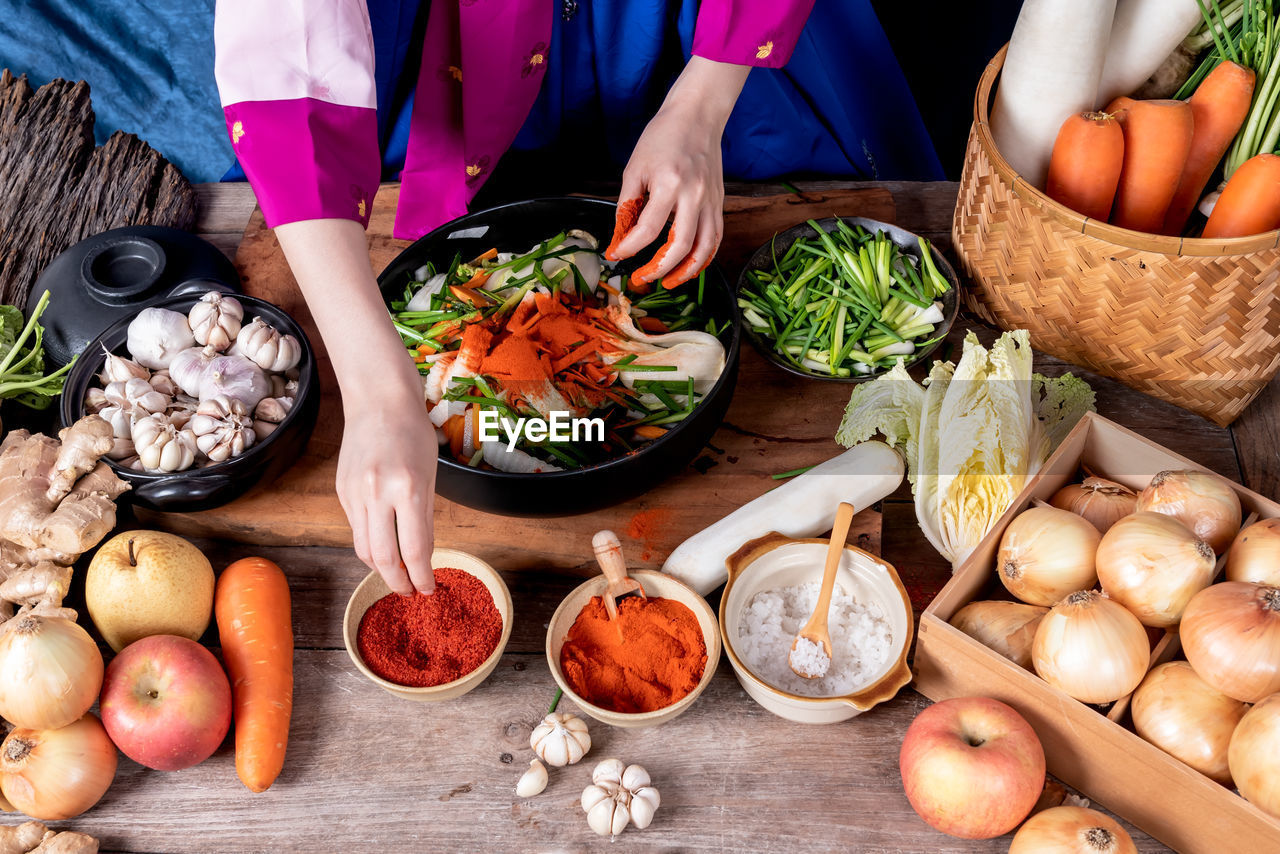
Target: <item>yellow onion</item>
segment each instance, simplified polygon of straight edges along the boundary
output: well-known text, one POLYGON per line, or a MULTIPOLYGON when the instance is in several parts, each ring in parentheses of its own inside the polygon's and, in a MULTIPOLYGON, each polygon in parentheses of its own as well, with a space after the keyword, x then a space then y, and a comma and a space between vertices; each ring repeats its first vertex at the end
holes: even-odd
POLYGON ((1050 502, 1054 507, 1074 513, 1089 521, 1101 533, 1106 533, 1115 522, 1135 511, 1137 496, 1134 491, 1118 483, 1102 478, 1090 476, 1081 484, 1068 484, 1055 493, 1050 502))
POLYGON ((1141 623, 1120 604, 1093 590, 1074 592, 1054 606, 1042 620, 1037 630, 1032 649, 1033 666, 1038 675, 1051 685, 1081 702, 1097 704, 1109 703, 1131 693, 1143 679, 1149 664, 1150 646, 1146 632, 1141 623))
POLYGON ((1109 596, 1127 608, 1146 626, 1169 627, 1177 624, 1192 597, 1211 583, 1216 572, 1214 551, 1174 517, 1150 512, 1138 512, 1117 522, 1102 538, 1097 552, 1096 565, 1099 581, 1109 596))
POLYGON ((1187 607, 1180 628, 1181 641, 1187 659, 1200 677, 1210 685, 1230 697, 1243 702, 1255 703, 1280 690, 1280 588, 1245 582, 1227 582, 1213 585, 1198 593, 1187 607))
POLYGON ((1029 508, 1015 517, 1003 533, 997 559, 997 574, 1006 588, 1021 601, 1035 605, 1050 606, 1071 592, 1092 587, 1096 582, 1094 559, 1100 536, 1096 528, 1081 517, 1068 511, 1046 506, 1029 508))
POLYGON ((1128 833, 1115 820, 1096 810, 1073 806, 1057 806, 1036 813, 1021 826, 1010 844, 1009 854, 1137 854, 1137 849, 1128 833))
POLYGON ((1238 532, 1242 521, 1242 511, 1238 495, 1226 479, 1209 473, 1189 470, 1159 472, 1138 496, 1136 511, 1152 511, 1177 518, 1198 538, 1208 543, 1215 553, 1222 553, 1227 549, 1238 532))
POLYGON ((114 779, 117 763, 116 750, 100 721, 90 713, 63 728, 40 730, 19 728, 12 731, 0 746, 0 791, 19 810, 33 818, 47 821, 67 819, 83 813, 99 801, 114 779))
POLYGON ((1280 817, 1280 695, 1273 694, 1249 709, 1238 724, 1232 736, 1228 752, 1228 759, 1231 775, 1240 794, 1253 804, 1271 815, 1280 817))
POLYGON ((1276 586, 1280 586, 1280 517, 1261 520, 1241 530, 1233 542, 1228 553, 1226 568, 1226 580, 1252 582, 1276 586))
POLYGON ((1187 662, 1175 661, 1158 666, 1147 675, 1132 697, 1131 711, 1135 729, 1138 735, 1203 774, 1224 785, 1231 785, 1231 775, 1228 766, 1228 749, 1234 729, 1249 707, 1223 694, 1204 682, 1187 662))
POLYGON ((54 729, 65 726, 81 718, 96 700, 102 684, 104 669, 101 653, 87 632, 73 621, 62 617, 28 613, 12 618, 0 632, 0 715, 17 726, 34 729, 54 729))
POLYGON ((1031 647, 1040 621, 1048 611, 1047 607, 1004 601, 977 601, 964 606, 950 620, 951 624, 976 640, 1024 668, 1031 669, 1031 647))

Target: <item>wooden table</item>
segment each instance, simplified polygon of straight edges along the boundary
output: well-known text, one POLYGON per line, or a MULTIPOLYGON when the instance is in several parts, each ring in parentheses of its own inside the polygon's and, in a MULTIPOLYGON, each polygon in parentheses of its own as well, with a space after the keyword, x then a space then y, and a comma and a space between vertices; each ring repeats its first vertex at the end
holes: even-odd
MULTIPOLYGON (((463 699, 439 705, 418 705, 391 697, 364 679, 348 661, 340 635, 345 599, 366 571, 349 550, 317 547, 263 547, 201 542, 217 567, 251 551, 277 561, 289 576, 294 596, 295 708, 285 772, 269 792, 253 796, 236 780, 230 744, 196 768, 174 773, 151 772, 122 757, 116 782, 96 809, 67 825, 101 836, 106 850, 137 852, 601 851, 607 843, 589 832, 577 800, 595 762, 611 755, 646 765, 662 795, 662 806, 648 831, 626 831, 609 851, 1006 852, 1009 838, 965 842, 935 833, 913 813, 902 792, 896 760, 904 729, 928 701, 911 690, 849 723, 810 728, 775 717, 747 698, 724 661, 706 694, 682 717, 655 730, 622 730, 591 722, 593 748, 586 762, 553 772, 549 789, 533 800, 516 799, 513 786, 531 757, 527 736, 556 691, 544 658, 545 627, 554 607, 579 579, 567 574, 507 573, 518 615, 506 654, 491 679, 463 699)), ((1273 385, 1230 431, 1111 382, 1087 375, 1097 391, 1099 412, 1269 497, 1279 498, 1280 394, 1273 385)), ((906 486, 883 504, 883 552, 917 593, 938 589, 949 569, 920 537, 906 486)), ((947 245, 956 184, 891 184, 900 224, 947 245)), ((202 208, 197 230, 233 255, 253 206, 252 194, 242 185, 199 187, 202 208)), ((1163 846, 1130 827, 1140 852, 1165 851, 1163 846)), ((1038 359, 1037 368, 1051 373, 1064 367, 1050 359, 1038 359)), ((510 540, 519 544, 521 522, 512 521, 510 540)), ((757 357, 744 348, 744 371, 757 357)), ((829 412, 832 433, 841 412, 829 412)), ((778 187, 731 189, 777 192, 778 187)))

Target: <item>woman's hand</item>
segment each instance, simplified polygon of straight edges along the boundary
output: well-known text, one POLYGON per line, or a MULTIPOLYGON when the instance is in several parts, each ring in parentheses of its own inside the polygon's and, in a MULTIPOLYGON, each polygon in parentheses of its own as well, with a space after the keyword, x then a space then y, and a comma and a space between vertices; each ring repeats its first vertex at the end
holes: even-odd
POLYGON ((719 245, 723 228, 723 176, 720 145, 724 128, 750 67, 716 62, 695 56, 691 59, 637 143, 623 175, 617 223, 606 257, 613 261, 631 257, 657 238, 670 217, 673 221, 667 240, 651 261, 632 273, 632 282, 647 283, 663 278, 664 287, 673 287, 696 276, 711 261, 719 245))
POLYGON ((430 562, 433 545, 433 502, 437 448, 436 434, 427 417, 421 378, 393 326, 371 270, 365 234, 359 223, 348 220, 300 220, 274 229, 321 334, 342 394, 345 422, 335 486, 350 523, 357 557, 380 573, 392 590, 401 593, 434 591, 434 577, 430 562))

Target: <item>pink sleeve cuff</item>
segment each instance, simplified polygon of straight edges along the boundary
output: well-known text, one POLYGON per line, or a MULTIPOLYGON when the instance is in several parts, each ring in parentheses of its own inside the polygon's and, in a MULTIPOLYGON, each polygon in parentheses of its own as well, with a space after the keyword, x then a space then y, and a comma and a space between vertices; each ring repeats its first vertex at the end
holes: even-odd
POLYGON ((705 0, 700 5, 693 38, 692 53, 714 61, 771 68, 778 68, 787 64, 815 0, 705 0))
POLYGON ((224 115, 234 151, 253 188, 269 228, 301 220, 329 218, 352 219, 367 227, 369 212, 381 178, 375 109, 340 105, 311 98, 298 98, 285 100, 245 101, 225 106, 224 115))

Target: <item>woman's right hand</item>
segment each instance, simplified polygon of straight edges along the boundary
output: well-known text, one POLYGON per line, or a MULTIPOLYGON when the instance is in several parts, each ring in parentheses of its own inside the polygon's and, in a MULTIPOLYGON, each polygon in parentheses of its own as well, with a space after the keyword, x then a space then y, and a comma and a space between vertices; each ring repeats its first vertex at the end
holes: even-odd
POLYGON ((433 505, 437 455, 437 438, 418 394, 416 399, 386 401, 354 413, 348 408, 339 459, 336 482, 337 494, 352 528, 355 552, 364 563, 377 570, 394 592, 411 595, 415 590, 427 593, 434 591, 434 577, 430 561, 433 548, 433 505))

